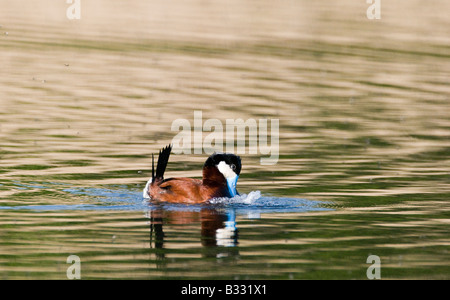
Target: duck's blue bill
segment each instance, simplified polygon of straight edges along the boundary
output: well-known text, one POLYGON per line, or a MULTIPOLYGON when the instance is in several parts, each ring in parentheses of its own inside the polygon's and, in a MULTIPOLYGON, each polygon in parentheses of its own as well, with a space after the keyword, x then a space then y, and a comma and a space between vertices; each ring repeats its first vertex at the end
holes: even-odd
POLYGON ((238 194, 236 189, 236 185, 239 177, 237 174, 236 176, 231 178, 227 178, 227 184, 229 193, 232 198, 238 194))

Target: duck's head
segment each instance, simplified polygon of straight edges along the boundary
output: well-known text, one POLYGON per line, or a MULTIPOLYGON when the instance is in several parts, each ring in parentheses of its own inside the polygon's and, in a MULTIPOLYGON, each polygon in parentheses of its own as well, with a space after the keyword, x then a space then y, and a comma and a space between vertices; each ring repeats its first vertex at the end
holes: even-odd
POLYGON ((241 171, 241 158, 233 154, 227 153, 218 153, 214 152, 206 161, 203 168, 203 180, 215 180, 213 181, 225 180, 228 190, 230 197, 233 197, 237 195, 236 185, 241 171))

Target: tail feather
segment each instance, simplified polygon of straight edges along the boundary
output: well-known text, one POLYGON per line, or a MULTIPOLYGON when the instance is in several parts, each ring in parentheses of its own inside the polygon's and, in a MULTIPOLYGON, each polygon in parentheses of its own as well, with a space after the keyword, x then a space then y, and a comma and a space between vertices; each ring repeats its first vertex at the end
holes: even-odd
POLYGON ((172 145, 169 145, 164 148, 160 150, 156 169, 156 173, 154 167, 154 159, 152 154, 152 182, 158 181, 163 179, 164 174, 170 155, 172 149, 172 145))
POLYGON ((152 180, 156 179, 155 178, 154 162, 154 155, 152 152, 152 180))

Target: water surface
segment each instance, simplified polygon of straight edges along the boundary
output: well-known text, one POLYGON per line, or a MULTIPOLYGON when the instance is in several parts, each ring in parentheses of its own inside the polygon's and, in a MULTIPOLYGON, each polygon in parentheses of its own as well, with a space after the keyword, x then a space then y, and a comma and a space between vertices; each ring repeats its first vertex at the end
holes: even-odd
MULTIPOLYGON (((217 1, 212 3, 201 1, 114 1, 82 2, 81 20, 67 20, 65 1, 0 1, 0 238, 0 276, 4 279, 65 279, 69 254, 80 256, 83 279, 125 278, 136 279, 366 279, 368 255, 380 256, 383 279, 449 279, 450 269, 449 203, 450 65, 448 2, 439 0, 424 4, 407 1, 383 2, 381 20, 367 20, 365 1, 217 1), (261 154, 242 154, 243 170, 238 183, 238 192, 256 197, 202 206, 155 205, 142 200, 142 189, 151 174, 151 156, 173 139, 172 122, 181 118, 193 121, 194 110, 202 110, 203 119, 279 119, 279 160, 275 166, 260 165, 261 154)), ((167 170, 168 176, 200 177, 205 155, 172 155, 167 170)))

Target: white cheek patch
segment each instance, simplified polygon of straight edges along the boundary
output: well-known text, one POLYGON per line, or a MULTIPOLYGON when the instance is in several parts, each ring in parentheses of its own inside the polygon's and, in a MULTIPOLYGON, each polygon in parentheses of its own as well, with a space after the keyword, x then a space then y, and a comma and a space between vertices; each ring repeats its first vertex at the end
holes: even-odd
POLYGON ((231 169, 231 168, 228 164, 223 161, 221 161, 217 166, 218 170, 223 174, 226 179, 233 178, 238 175, 231 169))

